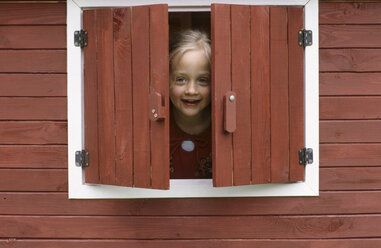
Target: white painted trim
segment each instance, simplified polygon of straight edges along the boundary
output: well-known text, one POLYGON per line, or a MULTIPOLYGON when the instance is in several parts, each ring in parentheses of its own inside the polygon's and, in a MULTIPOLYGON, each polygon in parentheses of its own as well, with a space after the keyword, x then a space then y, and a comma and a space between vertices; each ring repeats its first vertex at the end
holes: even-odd
POLYGON ((317 196, 319 193, 319 128, 319 28, 318 21, 319 17, 318 12, 318 0, 311 0, 305 5, 304 12, 304 20, 305 30, 313 30, 313 46, 307 46, 305 49, 305 74, 304 72, 305 82, 305 143, 307 148, 313 148, 314 156, 314 162, 311 166, 307 165, 305 171, 306 183, 317 196))
POLYGON ((213 3, 218 3, 248 5, 266 5, 299 6, 305 6, 309 0, 138 0, 107 0, 102 1, 98 0, 73 0, 80 8, 101 7, 106 7, 129 6, 135 6, 155 4, 168 4, 169 8, 208 8, 213 3))
MULTIPOLYGON (((103 2, 92 0, 67 0, 67 38, 68 98, 68 154, 69 198, 89 199, 126 198, 149 198, 224 197, 254 197, 287 196, 319 196, 319 70, 318 49, 319 45, 318 38, 318 0, 302 1, 297 0, 293 1, 271 0, 272 5, 278 4, 287 5, 293 3, 300 5, 305 5, 305 28, 313 31, 313 46, 305 48, 305 79, 306 99, 305 128, 306 132, 305 139, 306 147, 314 149, 314 163, 306 166, 305 175, 305 182, 276 184, 256 185, 216 188, 212 187, 212 179, 194 180, 170 180, 170 190, 154 190, 102 185, 90 185, 84 184, 84 170, 75 166, 75 151, 83 148, 83 55, 81 49, 73 45, 73 34, 75 30, 81 29, 82 8, 93 6, 123 6, 136 4, 137 1, 112 0, 103 2)), ((209 1, 199 0, 195 1, 187 0, 180 3, 189 11, 197 9, 195 5, 203 3, 204 8, 209 1)), ((253 3, 260 4, 270 4, 270 1, 229 1, 215 1, 216 2, 249 4, 253 3)), ((154 3, 167 3, 171 6, 175 3, 179 6, 179 1, 139 1, 139 4, 154 3)))

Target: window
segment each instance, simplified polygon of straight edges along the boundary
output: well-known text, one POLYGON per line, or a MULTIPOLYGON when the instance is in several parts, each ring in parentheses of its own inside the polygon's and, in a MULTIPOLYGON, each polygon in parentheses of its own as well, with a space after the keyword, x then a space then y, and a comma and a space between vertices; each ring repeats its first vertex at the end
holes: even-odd
MULTIPOLYGON (((91 7, 107 7, 106 2, 72 0, 67 2, 68 10, 68 104, 69 158, 69 198, 133 198, 166 197, 216 197, 281 196, 318 195, 318 139, 318 24, 318 1, 314 0, 308 1, 243 1, 238 4, 256 4, 265 5, 272 4, 293 5, 304 6, 304 16, 301 8, 275 8, 273 12, 274 16, 272 20, 279 18, 289 18, 293 15, 287 16, 287 12, 296 10, 298 18, 304 18, 304 28, 313 31, 313 45, 304 49, 304 90, 302 100, 295 104, 297 108, 304 103, 304 123, 300 124, 304 138, 303 147, 314 148, 314 163, 305 167, 299 166, 297 160, 295 169, 301 171, 296 178, 290 180, 299 182, 287 183, 289 177, 288 170, 293 170, 293 165, 289 166, 289 145, 290 139, 285 139, 282 144, 278 139, 270 142, 275 146, 270 149, 273 154, 271 159, 287 160, 286 172, 281 167, 265 173, 271 173, 274 180, 267 184, 246 185, 248 180, 256 183, 254 178, 259 173, 253 173, 252 179, 245 178, 248 170, 240 167, 243 163, 234 159, 230 153, 255 154, 255 159, 260 158, 261 151, 246 150, 245 141, 235 141, 232 135, 223 136, 222 126, 223 120, 223 100, 226 92, 233 91, 245 92, 245 88, 234 89, 245 85, 241 83, 234 86, 234 81, 240 82, 245 80, 240 73, 230 72, 237 66, 237 70, 241 70, 245 63, 240 64, 239 53, 245 46, 241 45, 230 48, 230 39, 235 36, 229 34, 234 32, 235 28, 230 31, 230 27, 234 26, 224 14, 230 15, 230 5, 214 5, 211 10, 212 39, 215 61, 212 72, 214 80, 221 82, 217 87, 212 88, 212 98, 215 99, 212 117, 215 144, 213 150, 214 154, 213 165, 217 164, 214 176, 214 185, 219 186, 244 185, 231 187, 212 187, 212 180, 205 179, 179 180, 169 180, 167 164, 160 161, 169 161, 165 151, 152 149, 154 158, 149 158, 144 154, 145 148, 140 149, 143 153, 139 155, 142 160, 153 161, 154 165, 147 167, 147 162, 142 162, 137 170, 143 169, 156 176, 147 179, 145 184, 143 179, 137 179, 143 187, 152 184, 156 188, 166 188, 170 185, 170 190, 160 190, 114 186, 108 185, 101 185, 91 179, 91 172, 75 166, 75 151, 83 149, 87 139, 104 139, 104 144, 110 144, 94 150, 98 151, 103 165, 115 159, 109 155, 115 153, 119 147, 114 145, 120 142, 125 152, 126 145, 130 147, 138 145, 128 141, 131 129, 128 125, 128 114, 122 114, 128 112, 126 101, 118 102, 118 98, 125 97, 133 92, 127 88, 121 88, 115 91, 106 86, 110 75, 115 76, 115 87, 120 87, 117 83, 119 76, 132 75, 127 68, 112 68, 115 59, 125 60, 126 56, 112 56, 106 51, 122 51, 116 54, 124 53, 123 44, 108 42, 102 42, 102 48, 97 56, 100 63, 99 77, 106 83, 101 83, 96 87, 103 87, 98 91, 105 95, 109 94, 114 101, 110 103, 107 97, 96 100, 98 96, 95 94, 89 97, 82 94, 90 92, 86 80, 92 81, 88 76, 84 77, 84 68, 89 68, 88 62, 94 61, 94 52, 84 52, 79 48, 73 45, 73 31, 82 29, 82 11, 91 7), (98 114, 103 116, 116 115, 109 118, 113 120, 120 118, 121 122, 116 122, 116 128, 121 127, 125 131, 116 131, 124 135, 114 137, 112 129, 103 128, 111 123, 91 121, 99 118, 84 113, 86 106, 95 100, 101 102, 98 114), (102 125, 102 133, 85 135, 84 122, 98 125, 102 125), (113 74, 113 70, 119 70, 123 73, 113 74), (120 109, 116 112, 108 111, 115 108, 120 109), (231 75, 238 78, 228 79, 231 75), (96 185, 84 184, 85 181, 96 185), (241 176, 235 178, 241 170, 241 176), (234 160, 234 164, 226 162, 234 160), (232 171, 238 168, 237 173, 232 171), (235 66, 230 68, 230 63, 235 66), (227 49, 230 53, 224 53, 227 49), (86 117, 91 119, 86 121, 86 117)), ((140 87, 133 87, 133 90, 144 90, 150 94, 145 97, 152 102, 144 102, 137 104, 142 108, 148 109, 149 104, 157 104, 156 109, 164 101, 168 101, 165 91, 168 84, 158 84, 157 81, 169 82, 167 76, 162 73, 168 64, 163 55, 169 52, 164 49, 148 49, 143 45, 149 41, 153 47, 168 42, 167 35, 161 29, 168 21, 168 11, 208 11, 211 3, 194 3, 190 1, 184 1, 180 4, 169 1, 159 3, 168 4, 168 10, 166 5, 159 5, 150 9, 155 9, 150 15, 154 20, 150 25, 157 25, 150 37, 144 32, 138 32, 140 37, 134 43, 142 48, 130 56, 132 63, 138 63, 149 56, 155 66, 144 68, 142 72, 132 72, 133 77, 139 76, 139 82, 147 79, 147 74, 151 73, 151 85, 147 84, 146 89, 140 87), (162 94, 163 100, 158 99, 158 92, 162 94)), ((290 78, 291 86, 273 85, 273 93, 281 96, 274 104, 280 108, 270 118, 277 120, 267 125, 279 125, 272 130, 284 129, 288 136, 292 137, 301 135, 288 134, 288 130, 294 130, 287 125, 293 125, 292 117, 288 117, 289 107, 282 102, 282 90, 286 92, 287 98, 294 99, 293 95, 288 95, 288 87, 293 87, 292 82, 299 81, 290 78), (282 121, 282 115, 287 121, 282 121)), ((148 133, 151 137, 151 142, 159 142, 150 146, 166 148, 161 142, 168 140, 168 125, 163 122, 150 122, 152 130, 148 133)), ((282 52, 287 52, 288 46, 281 45, 273 48, 272 60, 282 65, 287 63, 286 70, 290 71, 296 63, 292 61, 294 56, 287 57, 282 59, 282 52)), ((130 181, 119 183, 132 174, 123 167, 116 167, 119 171, 115 173, 114 167, 111 174, 124 176, 117 178, 113 176, 109 177, 106 170, 102 184, 117 184, 129 186, 130 181)), ((237 106, 237 125, 264 125, 265 120, 261 118, 251 118, 254 122, 243 124, 238 122, 244 120, 245 110, 237 106)), ((271 32, 273 37, 283 32, 283 37, 297 41, 297 35, 286 34, 290 27, 284 26, 277 30, 273 28, 271 32)), ((245 73, 249 79, 255 77, 264 70, 260 61, 261 57, 254 57, 249 60, 256 62, 257 73, 245 73)), ((93 15, 94 11, 87 11, 83 16, 83 23, 96 21, 93 15)), ((132 6, 134 1, 113 1, 114 6, 132 6)), ((275 78, 279 84, 282 80, 282 70, 267 76, 275 78)), ((255 101, 251 100, 253 106, 264 105, 261 97, 254 97, 255 101)), ((104 9, 97 12, 103 16, 110 16, 111 10, 104 9)), ((140 31, 144 26, 133 25, 127 27, 122 25, 117 28, 135 28, 140 31)), ((124 153, 120 153, 116 160, 131 159, 124 153)), ((263 183, 268 182, 269 177, 263 176, 258 179, 257 183, 263 183)), ((243 132, 239 136, 244 139, 254 137, 243 132)), ((246 38, 247 41, 256 42, 256 35, 246 38)), ((95 32, 89 31, 89 45, 91 50, 91 37, 95 32)), ((140 100, 139 97, 127 97, 128 101, 140 100)), ((165 108, 169 104, 162 104, 164 115, 168 112, 165 108)), ((147 11, 146 7, 137 7, 137 11, 147 11)), ((147 118, 148 115, 139 115, 135 118, 147 118)), ((241 11, 235 5, 231 11, 241 11)), ((252 25, 260 25, 261 21, 254 21, 252 25)), ((250 28, 250 25, 237 25, 243 28, 250 28)), ((100 35, 100 39, 107 39, 108 35, 100 35)), ((143 171, 139 176, 146 177, 147 173, 143 171)), ((259 8, 242 8, 255 11, 259 8)), ((104 28, 104 32, 109 32, 113 29, 104 28)), ((278 137, 278 133, 272 133, 273 138, 278 137)), ((116 25, 109 22, 100 25, 116 25)), ((262 48, 254 52, 258 53, 263 52, 262 48)), ((234 18, 244 24, 248 22, 234 18)), ((262 147, 263 143, 259 143, 256 147, 262 147)), ((145 1, 146 5, 154 2, 145 1)), ((286 72, 285 76, 294 74, 286 72)), ((235 156, 235 158, 242 158, 245 156, 235 156)), ((276 166, 283 163, 275 162, 276 166)), ((258 136, 264 132, 257 132, 258 136)), ((259 113, 266 114, 265 110, 259 113)), ((130 111, 130 116, 135 113, 130 111)), ((260 92, 260 86, 256 92, 260 92)), ((278 97, 270 97, 274 100, 278 97)), ((258 163, 260 167, 264 163, 258 163)), ((142 14, 138 16, 149 16, 142 14)), ((257 40, 259 45, 261 40, 257 40)), ((144 136, 143 132, 138 132, 144 136)))

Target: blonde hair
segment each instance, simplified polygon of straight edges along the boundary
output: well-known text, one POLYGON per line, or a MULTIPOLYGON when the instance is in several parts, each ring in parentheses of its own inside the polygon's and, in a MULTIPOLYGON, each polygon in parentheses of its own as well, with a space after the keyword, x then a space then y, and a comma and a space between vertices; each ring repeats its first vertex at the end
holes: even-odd
POLYGON ((171 73, 173 64, 177 63, 180 58, 187 52, 190 51, 199 50, 203 51, 210 64, 211 62, 211 49, 210 40, 208 37, 207 33, 197 30, 186 30, 179 33, 174 41, 170 45, 170 56, 169 54, 170 71, 171 73))

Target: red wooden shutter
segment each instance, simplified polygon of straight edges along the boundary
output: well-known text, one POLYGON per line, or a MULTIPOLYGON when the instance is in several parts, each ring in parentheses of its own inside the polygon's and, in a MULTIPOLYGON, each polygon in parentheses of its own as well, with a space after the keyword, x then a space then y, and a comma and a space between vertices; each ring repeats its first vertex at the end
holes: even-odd
POLYGON ((86 10, 83 13, 83 27, 88 33, 88 46, 84 48, 85 70, 84 74, 85 120, 85 148, 89 153, 89 166, 85 170, 85 183, 103 184, 146 188, 163 189, 169 189, 169 100, 168 29, 168 5, 152 5, 135 7, 86 10))
POLYGON ((291 7, 246 6, 213 4, 211 16, 212 31, 212 98, 213 178, 214 186, 225 186, 304 181, 304 166, 299 165, 298 150, 304 147, 304 80, 303 76, 304 54, 303 47, 298 46, 298 31, 303 29, 303 9, 291 7), (224 105, 228 99, 225 94, 231 91, 235 93, 236 114, 229 116, 224 113, 224 105), (226 132, 223 125, 226 118, 236 121, 236 129, 233 133, 226 132))

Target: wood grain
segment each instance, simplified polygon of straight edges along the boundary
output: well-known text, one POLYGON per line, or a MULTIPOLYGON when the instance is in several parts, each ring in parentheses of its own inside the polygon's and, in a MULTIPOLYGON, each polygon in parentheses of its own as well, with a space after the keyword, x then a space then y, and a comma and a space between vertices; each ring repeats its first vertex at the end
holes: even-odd
POLYGON ((252 143, 252 183, 268 183, 271 179, 271 136, 270 87, 270 11, 269 7, 251 6, 251 87, 252 143), (259 33, 263 35, 256 35, 259 33))
POLYGON ((4 169, 0 169, 0 191, 16 191, 31 192, 35 191, 56 192, 67 192, 67 170, 65 169, 4 169))
POLYGON ((381 49, 324 49, 320 49, 319 56, 319 68, 321 72, 370 72, 381 71, 381 49))
POLYGON ((2 3, 0 9, 0 25, 11 25, 15 24, 19 25, 44 24, 66 24, 66 3, 20 3, 16 4, 12 3, 2 3))
POLYGON ((58 240, 30 239, 9 239, 5 240, 0 239, 0 246, 4 245, 6 247, 11 245, 20 248, 49 248, 53 247, 58 248, 74 247, 83 248, 101 248, 106 247, 111 248, 128 247, 151 248, 151 247, 164 248, 170 247, 177 248, 190 248, 197 247, 220 248, 228 248, 232 247, 239 248, 255 247, 278 248, 303 248, 307 247, 320 248, 333 248, 337 247, 354 248, 362 247, 363 248, 368 248, 379 247, 381 244, 381 239, 329 239, 323 240, 319 239, 303 240, 294 240, 290 239, 286 240, 208 240, 126 240, 82 240, 78 239, 58 240))
POLYGON ((232 198, 156 199, 128 199, 80 200, 69 200, 67 193, 57 192, 14 192, 0 193, 0 212, 4 215, 32 215, 45 216, 49 215, 72 216, 158 216, 217 216, 278 215, 323 215, 346 214, 381 214, 381 205, 379 200, 381 196, 381 191, 333 191, 331 192, 320 192, 319 197, 294 197, 232 198), (25 204, 25 202, 33 202, 33 204, 25 204))
POLYGON ((67 88, 66 84, 67 76, 64 74, 0 74, 0 96, 61 96, 67 96, 67 88))
POLYGON ((232 186, 233 176, 232 134, 225 133, 223 129, 223 97, 227 91, 231 91, 231 23, 231 18, 230 5, 212 4, 211 19, 211 23, 212 32, 211 36, 212 48, 212 94, 212 149, 213 171, 213 184, 215 187, 232 186))
POLYGON ((320 144, 320 167, 339 166, 381 166, 381 144, 376 143, 374 144, 320 144))
POLYGON ((114 54, 115 102, 115 150, 116 154, 115 163, 115 183, 118 185, 129 186, 133 185, 133 114, 132 75, 132 60, 131 27, 131 8, 118 8, 113 10, 113 18, 114 54))
POLYGON ((287 24, 287 7, 272 7, 270 10, 270 59, 271 81, 270 85, 271 97, 271 166, 271 182, 289 182, 289 111, 288 109, 289 103, 289 93, 288 89, 289 85, 288 65, 287 24))
POLYGON ((381 97, 320 97, 320 120, 329 119, 379 119, 381 116, 381 108, 378 106, 381 106, 381 97))
POLYGON ((18 73, 22 72, 23 73, 66 73, 66 50, 0 50, 0 73, 11 73, 13 72, 18 73), (31 58, 34 58, 32 63, 31 58))
POLYGON ((323 190, 377 190, 381 189, 381 179, 380 181, 381 173, 381 167, 362 167, 360 168, 324 168, 320 169, 320 189, 323 190))
POLYGON ((67 122, 33 122, 7 121, 5 122, 0 122, 0 144, 67 144, 67 122))
POLYGON ((250 44, 250 38, 251 34, 250 25, 251 17, 250 19, 251 11, 247 6, 238 6, 235 5, 231 6, 232 58, 232 91, 236 93, 236 102, 237 106, 236 113, 236 122, 237 128, 233 135, 233 185, 249 185, 251 182, 251 135, 251 83, 250 44))
POLYGON ((115 184, 115 101, 113 53, 113 14, 112 9, 108 9, 100 9, 96 10, 96 25, 98 47, 97 48, 97 61, 98 99, 98 148, 99 170, 100 184, 115 184))
POLYGON ((279 238, 292 239, 297 238, 301 239, 312 238, 362 238, 379 237, 381 233, 378 227, 381 220, 381 215, 336 215, 331 216, 240 216, 234 217, 230 216, 218 217, 150 217, 140 217, 102 216, 98 217, 92 216, 70 217, 54 216, 49 217, 35 216, 1 216, 0 220, 3 225, 0 228, 0 236, 4 237, 27 238, 80 238, 84 239, 101 237, 105 239, 111 238, 128 239, 215 239, 219 238, 232 239, 268 239, 279 238), (228 224, 229 228, 225 228, 228 224), (211 226, 215 228, 207 228, 211 226))
POLYGON ((305 147, 304 141, 305 139, 305 110, 304 106, 305 102, 304 95, 304 50, 298 43, 297 34, 299 30, 303 29, 303 8, 288 7, 287 11, 288 15, 288 53, 289 51, 288 61, 289 79, 288 77, 289 87, 289 163, 289 182, 304 181, 304 166, 299 164, 299 150, 305 147))
POLYGON ((145 6, 141 7, 132 7, 132 60, 133 92, 133 125, 134 131, 133 135, 134 139, 134 186, 148 188, 151 186, 151 180, 150 151, 151 147, 150 140, 150 124, 147 112, 149 108, 148 102, 150 73, 149 68, 149 7, 145 6))
POLYGON ((366 48, 381 48, 381 25, 320 25, 319 30, 319 48, 353 48, 357 47, 366 48), (370 34, 372 34, 370 39, 363 39, 370 34))
POLYGON ((11 98, 13 97, 0 97, 0 120, 66 120, 67 118, 66 107, 67 109, 67 102, 66 98, 46 97, 39 98, 25 97, 11 98))
POLYGON ((67 145, 51 145, 47 146, 43 145, 36 145, 32 146, 28 145, 0 145, 0 168, 60 168, 62 169, 67 168, 67 145))
POLYGON ((84 48, 84 146, 85 150, 89 152, 89 164, 92 165, 85 168, 85 182, 90 183, 99 183, 99 158, 98 152, 99 148, 98 143, 98 87, 97 64, 98 43, 96 29, 96 10, 85 10, 83 13, 83 28, 88 31, 88 38, 94 42, 89 42, 87 47, 84 48))
MULTIPOLYGON (((335 144, 320 144, 320 186, 322 190, 319 197, 266 198, 175 199, 107 200, 69 200, 67 193, 67 170, 47 168, 65 168, 67 161, 66 146, 16 145, 0 145, 0 191, 21 191, 0 193, 0 237, 0 247, 123 247, 234 247, 298 248, 310 247, 319 248, 336 247, 355 248, 359 247, 372 248, 381 246, 380 219, 381 209, 380 172, 380 140, 377 124, 380 117, 379 107, 381 103, 377 97, 381 91, 378 73, 367 73, 380 70, 377 49, 334 49, 354 44, 360 47, 368 47, 370 43, 366 40, 361 44, 358 38, 341 40, 337 38, 323 41, 333 48, 329 57, 321 56, 321 69, 335 73, 320 73, 320 97, 321 120, 336 119, 336 121, 321 121, 321 141, 335 144), (39 170, 21 168, 45 168, 39 170), (17 239, 21 237, 29 237, 33 239, 17 239), (375 142, 367 144, 356 142, 375 142), (32 191, 50 191, 37 193, 32 191), (352 142, 347 144, 336 142, 352 142)), ((13 98, 1 97, 0 102, 0 117, 4 120, 66 120, 66 101, 64 97, 52 98, 13 98)), ((0 24, 65 24, 65 4, 0 4, 0 24)), ((320 7, 320 23, 346 24, 380 24, 380 3, 331 3, 321 2, 320 7)), ((4 96, 65 96, 63 83, 46 88, 50 84, 57 79, 32 79, 36 74, 0 74, 0 94, 4 96), (29 82, 35 86, 25 86, 29 82), (36 84, 45 80, 44 84, 36 84)), ((25 54, 8 67, 8 59, 4 60, 0 70, 16 68, 20 72, 51 72, 53 67, 50 61, 43 65, 38 58, 31 63, 27 60, 39 51, 20 51, 25 54)), ((58 73, 66 73, 66 55, 53 58, 61 65, 58 73)), ((23 132, 15 132, 13 137, 22 136, 23 132)), ((4 55, 9 56, 8 51, 0 51, 4 55)), ((35 134, 45 133, 36 129, 35 134)), ((44 139, 38 136, 35 140, 44 139)))
POLYGON ((320 143, 342 143, 349 142, 353 143, 370 142, 380 142, 381 138, 381 120, 360 120, 356 121, 350 120, 344 121, 320 121, 320 143))
POLYGON ((0 26, 1 39, 0 40, 0 49, 16 49, 20 48, 25 49, 37 49, 41 48, 46 49, 66 49, 66 26, 62 25, 63 26, 0 26))
POLYGON ((321 96, 350 95, 381 95, 381 73, 347 73, 339 72, 337 73, 320 73, 319 78, 319 92, 321 96))
POLYGON ((154 91, 159 92, 162 96, 162 105, 165 109, 165 113, 166 118, 162 121, 151 121, 150 125, 151 129, 150 137, 151 139, 151 171, 152 188, 157 189, 169 189, 170 172, 169 168, 170 156, 170 151, 169 108, 169 38, 168 15, 168 6, 164 4, 162 5, 154 5, 150 6, 150 92, 154 91))
POLYGON ((322 24, 381 24, 381 21, 379 17, 379 14, 381 10, 381 5, 378 3, 368 3, 364 1, 355 3, 347 2, 348 3, 342 2, 330 3, 328 2, 319 4, 319 23, 322 24))

